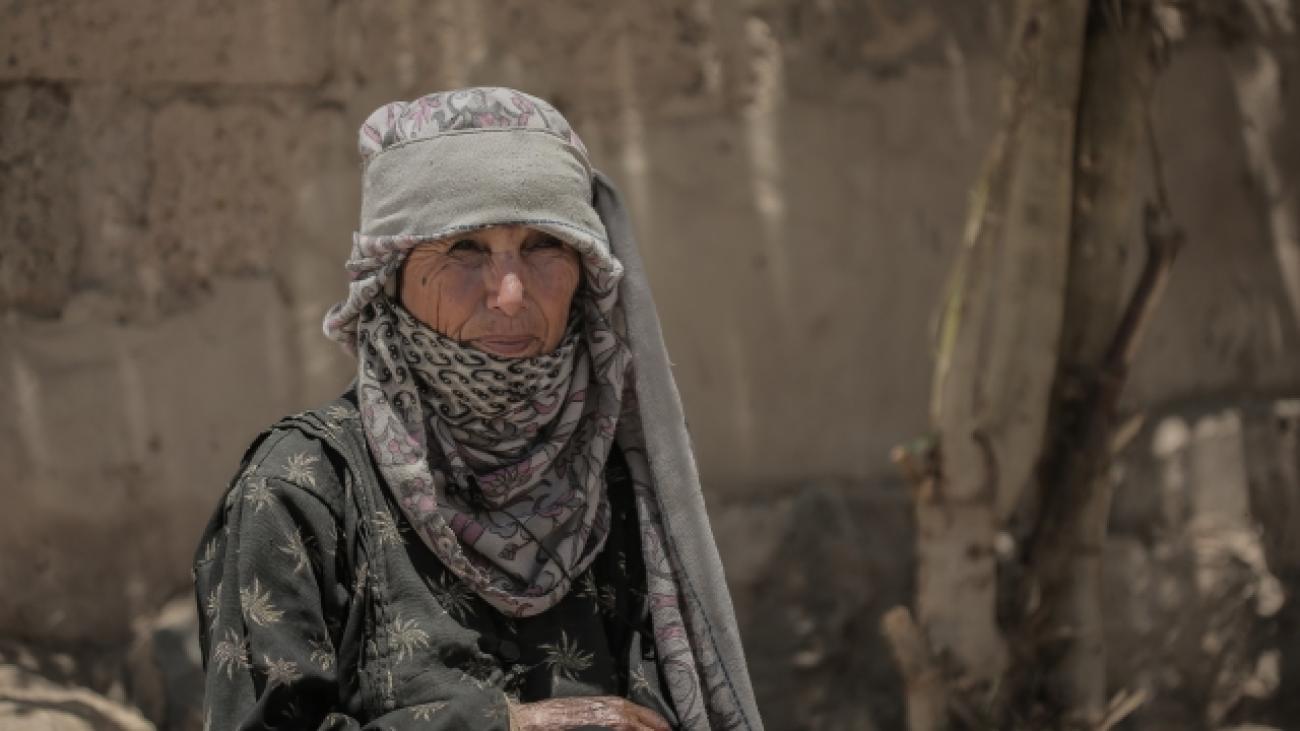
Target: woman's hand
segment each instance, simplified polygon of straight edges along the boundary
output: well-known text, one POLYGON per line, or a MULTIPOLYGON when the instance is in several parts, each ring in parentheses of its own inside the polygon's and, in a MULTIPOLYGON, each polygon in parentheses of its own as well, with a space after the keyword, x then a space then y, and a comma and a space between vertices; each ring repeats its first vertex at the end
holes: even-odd
POLYGON ((611 696, 567 697, 510 706, 512 731, 548 731, 596 726, 622 731, 671 731, 670 726, 658 713, 623 698, 611 696))

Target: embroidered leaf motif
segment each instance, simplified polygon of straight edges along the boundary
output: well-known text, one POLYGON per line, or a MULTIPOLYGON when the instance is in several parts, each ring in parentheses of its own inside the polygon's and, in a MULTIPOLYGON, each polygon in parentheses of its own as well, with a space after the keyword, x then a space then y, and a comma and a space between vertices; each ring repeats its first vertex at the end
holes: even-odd
POLYGON ((335 659, 334 649, 327 637, 320 640, 309 640, 308 643, 311 651, 310 660, 317 665, 324 671, 330 670, 334 663, 335 659))
POLYGON ((247 487, 244 497, 245 501, 254 506, 254 514, 259 514, 262 508, 273 504, 275 500, 274 495, 265 478, 257 478, 247 483, 247 487))
POLYGON ((359 595, 365 587, 368 579, 369 567, 368 562, 362 561, 358 567, 355 574, 352 589, 354 595, 359 595))
POLYGON ((226 639, 218 643, 213 651, 213 660, 219 672, 224 670, 229 680, 233 678, 234 672, 238 669, 245 669, 249 667, 249 651, 247 638, 242 637, 233 629, 227 629, 226 634, 226 639))
POLYGON ((273 660, 268 655, 263 655, 263 659, 267 666, 266 672, 268 684, 273 685, 289 685, 300 679, 302 675, 298 670, 296 663, 282 658, 273 660))
POLYGON ((426 583, 438 602, 446 613, 454 618, 462 624, 466 623, 467 619, 474 616, 473 599, 473 593, 469 586, 445 573, 436 580, 426 577, 426 583))
POLYGON ((326 409, 326 416, 333 421, 343 421, 354 417, 355 413, 352 409, 338 404, 336 404, 326 409))
POLYGON ((601 608, 610 613, 615 611, 617 604, 617 594, 612 584, 601 587, 598 599, 599 604, 601 608))
POLYGON ((385 510, 376 511, 371 523, 376 532, 376 536, 381 546, 395 545, 400 546, 403 542, 399 525, 391 513, 385 510))
POLYGON ((288 481, 300 485, 309 485, 313 487, 317 485, 314 473, 313 466, 319 461, 319 457, 304 452, 291 455, 286 463, 285 476, 288 481))
POLYGON ((632 671, 631 676, 631 692, 645 692, 650 693, 651 687, 645 674, 641 668, 637 668, 632 671))
POLYGON ((279 551, 294 559, 295 563, 293 571, 297 575, 310 567, 310 559, 300 529, 294 528, 288 537, 288 541, 285 545, 278 547, 279 551))
POLYGON ((515 663, 508 668, 502 677, 501 682, 506 691, 508 696, 513 700, 518 701, 520 686, 527 678, 527 675, 532 668, 526 665, 515 663))
POLYGON ((343 426, 339 423, 335 421, 327 421, 324 427, 325 431, 331 436, 336 439, 340 439, 343 432, 343 426))
POLYGON ((569 639, 565 631, 561 630, 559 643, 547 643, 540 645, 540 649, 545 653, 544 663, 549 666, 554 674, 561 675, 571 680, 577 680, 577 674, 592 667, 594 657, 592 653, 583 651, 577 644, 569 639))
POLYGON ((415 620, 403 619, 399 613, 394 621, 388 626, 391 644, 398 649, 397 662, 403 662, 408 656, 413 658, 416 650, 429 647, 428 634, 418 626, 415 620))
POLYGON ((592 571, 585 572, 580 580, 581 587, 577 596, 592 600, 592 613, 596 615, 599 611, 599 597, 597 588, 592 571))
POLYGON ((415 705, 411 709, 416 720, 429 721, 434 714, 446 707, 448 703, 444 701, 415 705))
POLYGON ((248 620, 260 626, 267 626, 277 622, 283 617, 283 612, 274 606, 269 589, 263 591, 257 578, 255 577, 251 586, 240 588, 240 599, 244 613, 248 620))
POLYGON ((211 561, 215 559, 217 552, 218 537, 214 537, 212 540, 205 544, 201 560, 205 562, 211 561))
POLYGON ((215 623, 219 615, 219 600, 222 582, 218 582, 214 588, 209 593, 206 599, 205 606, 205 613, 208 618, 210 623, 215 623))

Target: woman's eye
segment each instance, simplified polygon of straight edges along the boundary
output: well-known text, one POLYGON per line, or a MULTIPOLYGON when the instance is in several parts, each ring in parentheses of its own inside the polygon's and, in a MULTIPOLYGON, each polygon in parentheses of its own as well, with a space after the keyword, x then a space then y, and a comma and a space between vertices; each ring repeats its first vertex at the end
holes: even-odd
POLYGON ((461 254, 480 253, 484 250, 482 244, 472 239, 462 239, 454 242, 448 249, 448 254, 461 254))
POLYGON ((524 248, 527 251, 535 250, 556 249, 563 248, 565 244, 556 237, 547 235, 535 238, 526 244, 524 248))

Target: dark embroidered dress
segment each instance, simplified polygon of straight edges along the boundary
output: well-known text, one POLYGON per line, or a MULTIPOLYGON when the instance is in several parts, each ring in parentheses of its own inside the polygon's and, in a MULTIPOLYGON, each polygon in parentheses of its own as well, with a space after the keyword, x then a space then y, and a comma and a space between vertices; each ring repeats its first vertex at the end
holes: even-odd
POLYGON ((371 464, 351 393, 323 409, 287 418, 255 440, 232 487, 207 528, 195 564, 196 590, 202 619, 201 643, 207 671, 205 728, 434 729, 507 729, 507 703, 568 696, 621 695, 674 719, 663 692, 651 637, 637 515, 625 459, 616 447, 605 472, 614 521, 604 549, 558 605, 529 618, 509 618, 485 602, 447 570, 410 528, 371 464))

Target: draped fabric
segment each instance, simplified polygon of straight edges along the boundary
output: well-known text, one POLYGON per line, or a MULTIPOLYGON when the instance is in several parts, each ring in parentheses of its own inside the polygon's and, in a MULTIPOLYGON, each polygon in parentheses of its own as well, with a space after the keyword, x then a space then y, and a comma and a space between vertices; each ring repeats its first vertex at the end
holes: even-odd
POLYGON ((253 440, 230 487, 199 542, 194 564, 200 647, 206 669, 203 726, 212 729, 312 729, 330 731, 509 731, 509 706, 568 696, 619 696, 660 713, 672 725, 678 724, 659 665, 649 618, 639 522, 630 475, 620 449, 614 448, 606 465, 605 484, 613 520, 602 551, 557 605, 532 617, 510 617, 487 603, 446 567, 409 525, 370 457, 353 388, 330 403, 282 419, 253 440))

